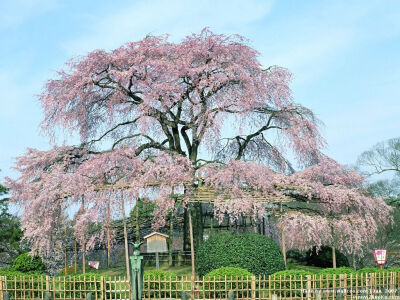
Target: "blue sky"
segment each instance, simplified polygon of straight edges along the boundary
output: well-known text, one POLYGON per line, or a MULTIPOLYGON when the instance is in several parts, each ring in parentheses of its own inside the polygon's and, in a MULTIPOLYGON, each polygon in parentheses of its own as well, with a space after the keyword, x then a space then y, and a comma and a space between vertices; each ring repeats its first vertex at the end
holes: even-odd
POLYGON ((99 48, 112 49, 126 42, 140 39, 149 33, 155 35, 169 33, 173 41, 178 41, 187 34, 198 31, 207 26, 217 33, 238 33, 250 39, 252 46, 262 53, 260 59, 265 66, 278 65, 288 68, 295 76, 292 87, 296 101, 312 109, 325 124, 322 131, 329 144, 326 153, 341 163, 353 164, 359 154, 379 141, 399 136, 400 120, 399 90, 400 86, 400 1, 332 1, 204 0, 187 1, 181 0, 123 1, 60 1, 42 0, 24 1, 16 0, 10 1, 0 0, 0 81, 2 85, 0 113, 0 177, 17 175, 11 169, 13 158, 24 153, 26 147, 45 149, 50 147, 45 137, 40 136, 38 128, 42 115, 36 95, 40 92, 46 79, 50 79, 68 58, 99 48))

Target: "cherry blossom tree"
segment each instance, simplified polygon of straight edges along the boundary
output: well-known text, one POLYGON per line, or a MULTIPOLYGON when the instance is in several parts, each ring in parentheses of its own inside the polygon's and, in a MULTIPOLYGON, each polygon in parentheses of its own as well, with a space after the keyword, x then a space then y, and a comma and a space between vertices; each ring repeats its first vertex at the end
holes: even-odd
MULTIPOLYGON (((45 115, 40 128, 55 142, 60 129, 80 136, 80 144, 75 146, 56 146, 50 151, 29 150, 25 155, 17 159, 16 167, 22 175, 16 180, 8 180, 15 201, 24 206, 25 212, 23 219, 25 237, 32 240, 41 237, 34 245, 34 250, 48 247, 54 220, 61 213, 80 206, 84 197, 84 210, 75 226, 77 232, 83 232, 89 222, 104 222, 108 206, 113 211, 121 209, 121 189, 128 202, 140 197, 152 198, 157 205, 155 212, 155 227, 164 225, 166 213, 174 209, 174 198, 170 197, 172 191, 184 188, 183 203, 188 203, 194 188, 203 182, 215 190, 228 189, 231 196, 228 200, 221 198, 214 203, 217 217, 228 214, 233 218, 241 214, 262 215, 266 207, 243 191, 249 189, 263 197, 291 197, 299 202, 320 199, 318 214, 311 216, 300 212, 287 214, 280 222, 285 225, 290 246, 304 248, 312 245, 331 244, 333 240, 332 228, 343 229, 350 235, 348 223, 351 218, 357 240, 349 247, 348 251, 359 251, 361 243, 367 239, 365 224, 373 231, 382 218, 376 221, 371 217, 375 211, 381 216, 388 211, 381 202, 371 203, 369 198, 356 188, 361 179, 334 164, 320 164, 300 172, 295 172, 295 166, 287 157, 292 157, 300 168, 319 163, 323 157, 320 152, 326 144, 319 131, 319 122, 311 110, 294 102, 289 86, 292 76, 286 69, 275 66, 263 68, 258 59, 259 53, 250 47, 246 39, 237 35, 230 36, 215 34, 206 28, 201 33, 188 36, 179 43, 171 43, 166 36, 154 37, 150 36, 136 42, 130 42, 112 51, 96 50, 83 57, 72 58, 55 78, 48 81, 39 98, 45 115), (304 228, 305 240, 294 234, 299 223, 304 228), (345 209, 347 217, 340 217, 345 209)), ((334 239, 345 247, 339 236, 334 239)), ((191 210, 200 208, 192 203, 191 210)))

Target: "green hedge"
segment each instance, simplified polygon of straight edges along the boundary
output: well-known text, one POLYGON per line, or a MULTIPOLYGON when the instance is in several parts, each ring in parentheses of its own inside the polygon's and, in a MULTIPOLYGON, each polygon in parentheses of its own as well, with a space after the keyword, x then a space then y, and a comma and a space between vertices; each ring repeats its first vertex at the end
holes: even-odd
POLYGON ((329 268, 323 269, 318 272, 319 275, 328 275, 329 278, 333 277, 329 275, 331 275, 350 274, 355 273, 355 270, 351 268, 347 267, 340 267, 338 268, 329 268))
POLYGON ((198 275, 203 276, 208 273, 217 268, 224 267, 237 267, 245 269, 256 275, 269 275, 281 270, 285 269, 283 258, 278 244, 273 240, 265 236, 256 234, 230 234, 226 233, 211 237, 200 246, 196 255, 196 270, 198 275))

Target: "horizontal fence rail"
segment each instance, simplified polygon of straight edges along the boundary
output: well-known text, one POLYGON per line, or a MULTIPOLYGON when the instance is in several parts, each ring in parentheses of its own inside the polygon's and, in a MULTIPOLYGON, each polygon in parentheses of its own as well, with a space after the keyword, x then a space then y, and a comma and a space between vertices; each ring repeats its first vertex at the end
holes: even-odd
MULTIPOLYGON (((297 275, 285 276, 253 276, 244 278, 222 277, 207 278, 175 277, 166 279, 162 277, 154 277, 144 278, 143 285, 143 299, 184 299, 186 294, 189 299, 242 299, 260 299, 281 300, 285 299, 322 300, 338 299, 342 300, 371 299, 400 299, 400 273, 394 272, 386 273, 323 275, 311 275, 303 276, 297 275)), ((6 292, 10 300, 41 299, 86 299, 90 292, 93 300, 106 300, 111 299, 126 300, 131 299, 132 294, 130 282, 124 277, 111 277, 89 276, 80 278, 72 277, 59 277, 51 278, 47 276, 21 277, 0 277, 0 300, 5 300, 6 292)))

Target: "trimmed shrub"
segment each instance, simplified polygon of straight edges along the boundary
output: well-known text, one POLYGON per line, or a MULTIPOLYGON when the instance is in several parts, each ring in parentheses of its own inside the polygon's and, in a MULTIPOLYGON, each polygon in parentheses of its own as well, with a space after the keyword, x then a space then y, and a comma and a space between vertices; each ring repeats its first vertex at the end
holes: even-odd
MULTIPOLYGON (((315 247, 311 250, 307 252, 306 257, 306 261, 304 262, 308 265, 315 266, 323 268, 331 268, 332 266, 332 248, 327 246, 322 246, 320 250, 317 252, 315 247)), ((336 261, 337 267, 349 267, 349 263, 347 257, 336 249, 335 254, 336 252, 336 261)))
POLYGON ((347 267, 342 267, 338 268, 327 268, 322 270, 317 273, 320 275, 331 275, 335 274, 337 275, 344 274, 348 274, 355 273, 355 270, 351 268, 347 267))
POLYGON ((390 268, 386 269, 390 272, 400 272, 400 267, 392 267, 390 268))
POLYGON ((169 297, 175 298, 180 297, 176 291, 177 287, 177 282, 170 283, 168 280, 177 281, 177 275, 173 272, 169 271, 157 270, 149 270, 145 271, 143 276, 144 280, 143 290, 146 296, 150 298, 171 298, 169 297), (145 281, 151 281, 149 287, 149 282, 145 281), (151 291, 149 296, 149 290, 151 291), (161 291, 161 294, 158 292, 161 291), (172 290, 172 292, 169 291, 172 290))
POLYGON ((271 275, 271 278, 280 278, 278 277, 285 278, 290 278, 288 277, 297 278, 303 276, 311 275, 315 274, 315 272, 297 269, 298 270, 285 270, 277 272, 271 275))
POLYGON ((360 269, 355 272, 358 274, 365 274, 374 273, 378 273, 383 271, 384 272, 388 272, 388 270, 382 269, 383 270, 373 267, 367 267, 360 269))
POLYGON ((12 267, 14 270, 19 271, 24 273, 33 272, 41 273, 45 271, 45 265, 40 257, 40 256, 37 255, 33 257, 28 253, 24 253, 20 255, 13 261, 12 267))
POLYGON ((209 280, 214 278, 218 279, 229 278, 245 278, 249 277, 254 276, 253 274, 246 270, 242 268, 234 267, 222 267, 211 271, 211 272, 205 275, 205 279, 209 280))
POLYGON ((211 237, 200 246, 197 252, 196 259, 196 263, 197 272, 201 277, 217 268, 224 267, 237 267, 242 268, 256 275, 269 275, 278 271, 285 269, 283 258, 278 244, 273 240, 265 236, 257 234, 238 234, 234 235, 227 233, 218 235, 211 237))
POLYGON ((234 267, 222 267, 211 271, 205 275, 204 279, 213 282, 208 282, 203 288, 206 298, 214 298, 220 299, 227 298, 228 294, 230 290, 238 290, 236 296, 240 298, 248 296, 246 292, 242 291, 243 287, 241 282, 235 282, 235 279, 245 279, 251 280, 251 276, 255 276, 253 274, 242 268, 234 267), (225 283, 225 277, 228 280, 225 283))

